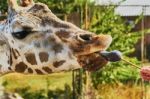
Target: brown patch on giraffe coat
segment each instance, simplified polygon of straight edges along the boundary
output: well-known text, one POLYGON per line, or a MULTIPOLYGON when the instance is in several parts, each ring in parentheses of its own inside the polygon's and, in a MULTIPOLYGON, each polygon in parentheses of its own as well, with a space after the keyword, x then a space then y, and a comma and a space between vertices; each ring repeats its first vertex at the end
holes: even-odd
POLYGON ((41 25, 45 26, 48 25, 53 25, 53 27, 58 28, 66 28, 64 29, 70 28, 70 25, 67 24, 63 22, 59 21, 59 20, 51 11, 47 10, 47 6, 39 4, 35 4, 35 5, 27 11, 32 12, 34 12, 33 15, 39 17, 41 19, 42 19, 41 25))
POLYGON ((43 40, 43 45, 44 47, 48 47, 50 45, 48 40, 43 40))
POLYGON ((52 48, 55 52, 56 53, 60 53, 63 49, 63 48, 62 44, 58 43, 55 43, 52 48))
POLYGON ((2 67, 2 66, 0 63, 0 71, 2 67))
POLYGON ((12 68, 10 67, 8 67, 8 70, 12 70, 12 68))
POLYGON ((27 67, 27 65, 25 63, 21 62, 15 66, 15 71, 20 73, 25 72, 25 71, 27 67))
POLYGON ((73 53, 81 55, 79 54, 88 53, 89 53, 92 46, 91 44, 87 44, 82 42, 75 42, 77 43, 72 43, 70 46, 71 50, 72 48, 73 53))
POLYGON ((44 67, 42 68, 45 72, 49 73, 52 73, 52 70, 48 67, 44 67))
POLYGON ((49 35, 48 40, 52 47, 52 51, 53 49, 55 53, 60 53, 63 49, 63 45, 61 43, 57 42, 55 37, 50 36, 49 35))
POLYGON ((10 64, 10 60, 6 61, 9 63, 7 64, 10 64))
POLYGON ((12 40, 11 41, 14 45, 14 41, 12 40))
POLYGON ((50 42, 56 42, 56 39, 54 37, 50 36, 48 38, 49 43, 50 42))
POLYGON ((33 73, 33 70, 30 68, 28 68, 28 73, 33 73))
POLYGON ((54 27, 59 28, 65 28, 66 29, 71 27, 67 24, 63 23, 62 23, 58 21, 54 20, 51 19, 51 23, 52 23, 54 27))
POLYGON ((36 4, 31 8, 28 10, 31 12, 38 13, 36 12, 43 11, 41 12, 45 11, 45 6, 44 5, 36 4))
POLYGON ((59 38, 69 38, 70 37, 70 33, 64 30, 59 30, 61 31, 57 31, 56 34, 59 38))
POLYGON ((57 61, 53 63, 53 66, 57 68, 62 65, 67 61, 64 60, 60 60, 62 61, 57 61))
POLYGON ((70 36, 70 33, 64 30, 59 30, 61 31, 57 31, 56 34, 63 42, 67 42, 67 38, 71 37, 70 36))
POLYGON ((10 50, 10 60, 9 58, 10 61, 9 62, 11 67, 12 63, 12 59, 11 48, 10 50))
POLYGON ((48 53, 46 52, 40 52, 39 55, 41 62, 47 62, 49 57, 48 53))
POLYGON ((31 53, 27 54, 25 54, 25 55, 27 62, 28 62, 32 65, 37 65, 37 63, 36 59, 35 54, 31 53))
POLYGON ((42 20, 41 24, 44 26, 49 25, 53 25, 53 27, 58 28, 63 28, 67 29, 71 27, 67 24, 63 22, 57 21, 59 20, 51 16, 48 15, 50 14, 45 14, 45 15, 41 17, 41 16, 42 15, 38 16, 42 18, 42 20))
POLYGON ((40 46, 42 45, 38 42, 34 43, 34 46, 38 48, 42 47, 40 46))
POLYGON ((35 69, 36 73, 42 75, 43 73, 41 70, 37 69, 35 69))
POLYGON ((12 53, 15 59, 17 59, 17 55, 13 48, 12 49, 12 53))

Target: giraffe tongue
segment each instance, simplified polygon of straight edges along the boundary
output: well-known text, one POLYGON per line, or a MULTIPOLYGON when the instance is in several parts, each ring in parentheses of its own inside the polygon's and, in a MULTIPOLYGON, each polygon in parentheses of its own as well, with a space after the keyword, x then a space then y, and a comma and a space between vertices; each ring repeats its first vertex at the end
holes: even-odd
POLYGON ((121 52, 117 50, 113 50, 115 51, 107 52, 109 51, 104 51, 100 52, 100 56, 101 55, 107 59, 108 61, 112 62, 116 62, 121 60, 121 56, 122 56, 121 52))

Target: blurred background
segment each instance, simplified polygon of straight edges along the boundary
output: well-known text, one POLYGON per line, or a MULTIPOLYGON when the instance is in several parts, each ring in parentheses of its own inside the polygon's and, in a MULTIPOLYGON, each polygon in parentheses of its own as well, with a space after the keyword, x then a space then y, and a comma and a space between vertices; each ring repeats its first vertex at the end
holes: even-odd
MULTIPOLYGON (((113 42, 107 51, 117 50, 121 51, 126 59, 139 66, 139 67, 146 66, 150 65, 149 60, 150 62, 150 4, 150 0, 33 0, 39 2, 46 3, 53 13, 63 20, 68 21, 74 24, 83 29, 91 31, 97 34, 110 34, 113 38, 113 42)), ((110 63, 99 71, 88 73, 83 70, 78 70, 70 72, 47 75, 42 76, 34 75, 9 74, 0 78, 1 85, 4 87, 7 92, 15 92, 22 96, 25 99, 150 99, 150 83, 141 80, 139 70, 126 63, 121 61, 116 63, 110 63)), ((7 0, 0 0, 0 21, 2 22, 7 16, 7 0)))

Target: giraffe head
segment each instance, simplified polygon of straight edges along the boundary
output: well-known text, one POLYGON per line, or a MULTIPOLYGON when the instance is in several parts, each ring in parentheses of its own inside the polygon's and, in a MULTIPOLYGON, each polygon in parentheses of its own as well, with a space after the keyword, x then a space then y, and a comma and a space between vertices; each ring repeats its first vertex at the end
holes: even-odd
POLYGON ((97 35, 93 33, 83 30, 72 24, 61 20, 54 15, 49 8, 45 4, 41 3, 35 3, 31 0, 20 0, 20 5, 17 4, 16 0, 8 0, 9 8, 8 16, 7 21, 4 27, 5 33, 5 37, 8 41, 10 56, 7 58, 10 59, 9 65, 9 70, 16 71, 22 73, 31 73, 44 74, 54 72, 63 71, 81 68, 81 67, 86 68, 90 65, 97 66, 105 64, 106 60, 100 56, 99 52, 107 49, 111 43, 112 39, 111 35, 102 35, 104 34, 97 35))

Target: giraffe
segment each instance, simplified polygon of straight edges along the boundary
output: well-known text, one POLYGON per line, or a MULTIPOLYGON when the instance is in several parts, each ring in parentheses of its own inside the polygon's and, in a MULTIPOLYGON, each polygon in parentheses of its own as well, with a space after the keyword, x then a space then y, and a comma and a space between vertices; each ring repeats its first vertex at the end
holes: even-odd
POLYGON ((23 99, 19 94, 15 93, 7 92, 3 86, 0 86, 0 99, 23 99))
POLYGON ((15 72, 27 74, 48 74, 56 72, 67 71, 82 68, 89 70, 96 70, 107 64, 108 60, 100 55, 100 52, 106 50, 110 45, 112 41, 112 37, 109 35, 102 35, 104 34, 97 35, 91 32, 83 30, 72 24, 68 22, 63 21, 54 15, 49 8, 45 4, 41 3, 36 3, 32 0, 20 0, 19 5, 16 0, 8 0, 8 16, 6 22, 1 26, 0 31, 0 59, 0 70, 1 74, 3 74, 11 72, 15 72))

